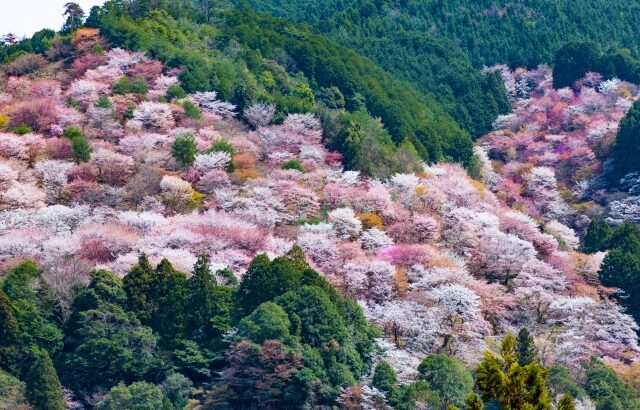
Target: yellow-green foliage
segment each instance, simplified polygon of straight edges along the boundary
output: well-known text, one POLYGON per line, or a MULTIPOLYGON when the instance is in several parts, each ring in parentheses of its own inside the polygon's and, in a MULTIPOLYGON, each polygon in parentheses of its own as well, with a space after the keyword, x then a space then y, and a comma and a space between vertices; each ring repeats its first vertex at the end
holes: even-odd
POLYGON ((0 131, 4 132, 8 130, 9 122, 10 124, 10 119, 9 117, 4 115, 0 115, 0 131))
POLYGON ((373 213, 367 212, 369 213, 361 213, 355 216, 362 222, 364 229, 378 228, 382 228, 384 224, 381 218, 377 215, 373 213))

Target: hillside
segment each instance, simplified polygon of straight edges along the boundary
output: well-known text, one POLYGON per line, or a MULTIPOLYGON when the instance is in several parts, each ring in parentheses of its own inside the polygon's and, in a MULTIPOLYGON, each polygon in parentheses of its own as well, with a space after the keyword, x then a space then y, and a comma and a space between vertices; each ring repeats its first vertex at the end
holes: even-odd
MULTIPOLYGON (((640 17, 640 6, 636 2, 616 1, 571 1, 535 0, 526 2, 482 0, 374 1, 356 1, 352 0, 307 2, 295 1, 250 0, 250 4, 258 10, 299 22, 306 22, 344 44, 372 44, 373 37, 383 37, 390 40, 415 32, 429 32, 456 42, 470 57, 475 66, 503 63, 513 67, 523 66, 533 68, 542 63, 550 63, 556 51, 568 42, 590 40, 605 48, 615 46, 629 49, 634 57, 639 57, 638 34, 632 29, 640 17)), ((396 46, 403 46, 400 41, 396 46)))
MULTIPOLYGON (((535 356, 569 384, 578 403, 622 401, 630 408, 637 405, 632 389, 591 355, 602 358, 621 372, 630 372, 640 356, 635 322, 610 299, 611 290, 598 285, 597 272, 603 255, 582 255, 572 229, 556 220, 537 221, 514 209, 455 164, 422 165, 417 173, 396 173, 385 181, 342 170, 341 156, 323 145, 321 122, 311 113, 288 113, 267 103, 248 103, 243 110, 210 91, 185 91, 188 67, 170 67, 139 53, 111 47, 94 29, 81 29, 73 35, 66 64, 41 58, 36 68, 15 76, 18 63, 5 67, 0 106, 5 132, 0 134, 1 175, 0 258, 5 275, 0 296, 3 364, 15 403, 20 403, 21 387, 16 377, 26 382, 26 395, 32 403, 66 401, 68 405, 116 409, 142 397, 152 409, 163 403, 180 408, 189 402, 192 408, 250 408, 256 397, 264 397, 264 408, 308 404, 318 407, 368 400, 411 407, 428 403, 463 403, 474 382, 469 369, 482 364, 483 350, 493 351, 504 335, 526 328, 538 348, 535 356), (429 361, 449 357, 465 383, 456 397, 442 398, 436 385, 427 384, 429 361), (589 388, 603 376, 624 387, 607 395, 589 388), (381 384, 380 375, 388 364, 393 383, 381 384), (573 380, 585 370, 589 375, 580 388, 573 380), (247 368, 260 369, 256 379, 242 376, 247 368), (33 396, 45 384, 53 393, 33 396)), ((570 390, 550 384, 543 400, 547 404, 570 390)), ((534 362, 525 371, 537 372, 541 368, 534 362)))
MULTIPOLYGON (((638 38, 635 28, 640 18, 640 6, 637 2, 607 1, 536 0, 527 2, 462 0, 378 1, 294 1, 251 0, 250 4, 260 11, 310 25, 318 32, 371 58, 385 69, 411 82, 424 92, 434 96, 454 119, 475 138, 489 132, 495 115, 504 113, 503 97, 496 87, 481 76, 479 70, 483 65, 506 64, 512 68, 523 67, 534 68, 540 64, 553 64, 556 53, 568 43, 589 41, 605 51, 618 61, 639 57, 638 38)), ((581 62, 575 69, 579 70, 594 62, 592 58, 581 62)), ((634 72, 637 77, 638 64, 634 63, 634 72)))

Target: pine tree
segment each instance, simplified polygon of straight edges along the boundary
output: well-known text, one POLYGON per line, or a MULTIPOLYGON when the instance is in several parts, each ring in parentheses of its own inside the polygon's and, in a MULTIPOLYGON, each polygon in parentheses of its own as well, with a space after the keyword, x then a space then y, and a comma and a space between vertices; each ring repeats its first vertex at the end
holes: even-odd
POLYGON ((474 393, 470 393, 467 397, 465 401, 465 410, 485 410, 484 404, 480 398, 474 393))
POLYGON ((134 312, 143 323, 148 323, 154 308, 154 302, 149 299, 149 294, 152 278, 153 280, 153 269, 150 264, 146 255, 143 253, 139 255, 138 264, 134 265, 123 279, 123 287, 127 295, 128 309, 134 312))
POLYGON ((558 403, 558 405, 557 410, 575 410, 575 406, 574 404, 572 395, 570 393, 566 393, 566 394, 562 396, 558 403))
POLYGON ((18 326, 14 316, 13 308, 9 299, 5 292, 0 289, 0 346, 7 346, 12 344, 17 336, 18 330, 18 326))
POLYGON ((584 251, 590 253, 600 251, 606 243, 612 233, 611 228, 604 219, 600 218, 592 221, 589 227, 584 240, 584 251))
POLYGON ((188 282, 186 276, 183 272, 176 271, 167 259, 163 259, 156 268, 151 285, 148 298, 154 304, 150 322, 151 326, 161 337, 161 343, 166 346, 170 346, 184 336, 186 311, 185 310, 188 292, 188 282))
POLYGON ((89 160, 91 156, 92 149, 88 141, 85 136, 81 136, 72 139, 72 156, 77 163, 90 161, 89 160))
POLYGON ((213 301, 216 284, 216 278, 211 274, 210 267, 210 262, 207 254, 200 254, 194 267, 193 274, 188 283, 189 295, 188 299, 191 307, 187 320, 187 332, 190 336, 198 338, 209 336, 208 325, 213 309, 213 301))
POLYGON ((67 17, 65 22, 62 28, 61 33, 68 34, 73 32, 79 28, 82 27, 85 16, 85 14, 81 7, 77 3, 69 2, 64 5, 65 10, 63 15, 67 17))
POLYGON ((636 102, 621 121, 615 143, 612 149, 614 170, 611 176, 614 178, 615 182, 621 177, 631 172, 636 172, 640 170, 637 160, 640 154, 640 102, 636 102))
POLYGON ((500 357, 496 357, 490 352, 485 352, 485 357, 478 367, 476 381, 484 400, 494 400, 500 403, 501 408, 508 410, 516 410, 530 407, 539 410, 552 410, 552 402, 546 388, 545 381, 548 372, 535 361, 522 367, 518 362, 517 339, 509 332, 502 341, 500 357))
POLYGON ((26 377, 27 387, 27 398, 36 409, 41 410, 65 410, 66 407, 61 384, 59 380, 52 362, 48 354, 45 350, 41 350, 38 354, 26 377))
POLYGON ((521 366, 525 366, 535 361, 536 357, 536 349, 534 344, 533 337, 529 333, 527 328, 523 328, 518 332, 517 342, 517 346, 516 346, 518 358, 518 362, 521 366))

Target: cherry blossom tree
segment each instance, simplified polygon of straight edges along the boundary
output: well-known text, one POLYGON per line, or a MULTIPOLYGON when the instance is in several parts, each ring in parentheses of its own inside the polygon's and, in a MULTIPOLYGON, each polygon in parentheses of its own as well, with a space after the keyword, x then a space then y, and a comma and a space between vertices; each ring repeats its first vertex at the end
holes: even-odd
POLYGON ((243 116, 250 125, 255 129, 262 127, 268 126, 272 122, 275 112, 275 107, 270 104, 260 103, 256 103, 246 108, 243 113, 243 116))
POLYGON ((339 208, 334 210, 329 213, 329 221, 332 225, 338 237, 344 240, 355 238, 360 232, 362 228, 362 223, 355 215, 353 209, 344 207, 346 208, 339 208))

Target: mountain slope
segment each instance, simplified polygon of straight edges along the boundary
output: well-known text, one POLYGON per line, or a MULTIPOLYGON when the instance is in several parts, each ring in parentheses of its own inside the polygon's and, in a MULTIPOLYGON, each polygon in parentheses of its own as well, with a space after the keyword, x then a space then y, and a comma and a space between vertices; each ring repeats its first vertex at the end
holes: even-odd
MULTIPOLYGON (((7 273, 0 285, 1 318, 12 334, 2 346, 9 372, 25 380, 32 352, 47 351, 68 397, 110 408, 127 407, 126 397, 144 393, 145 403, 158 403, 175 383, 186 386, 176 402, 192 396, 204 408, 249 406, 259 395, 275 407, 294 402, 333 405, 349 398, 373 369, 374 359, 388 361, 404 385, 425 388, 416 377, 419 360, 435 352, 460 358, 463 371, 476 365, 486 350, 506 333, 527 327, 541 348, 538 355, 543 364, 566 367, 576 374, 586 365, 581 362, 594 354, 621 368, 640 357, 635 322, 614 303, 596 278, 602 255, 580 254, 572 229, 556 221, 541 222, 511 208, 456 164, 425 166, 417 173, 398 173, 385 182, 343 170, 338 156, 323 145, 320 121, 309 113, 288 113, 278 125, 269 117, 250 128, 230 103, 218 100, 214 92, 179 93, 181 72, 138 53, 111 47, 95 30, 83 29, 75 34, 73 62, 68 67, 49 61, 27 75, 3 77, 0 109, 11 128, 0 134, 1 175, 0 260, 7 273), (195 397, 191 385, 207 389, 195 397), (374 356, 380 335, 383 352, 374 356)), ((410 405, 424 398, 407 396, 410 405)))

